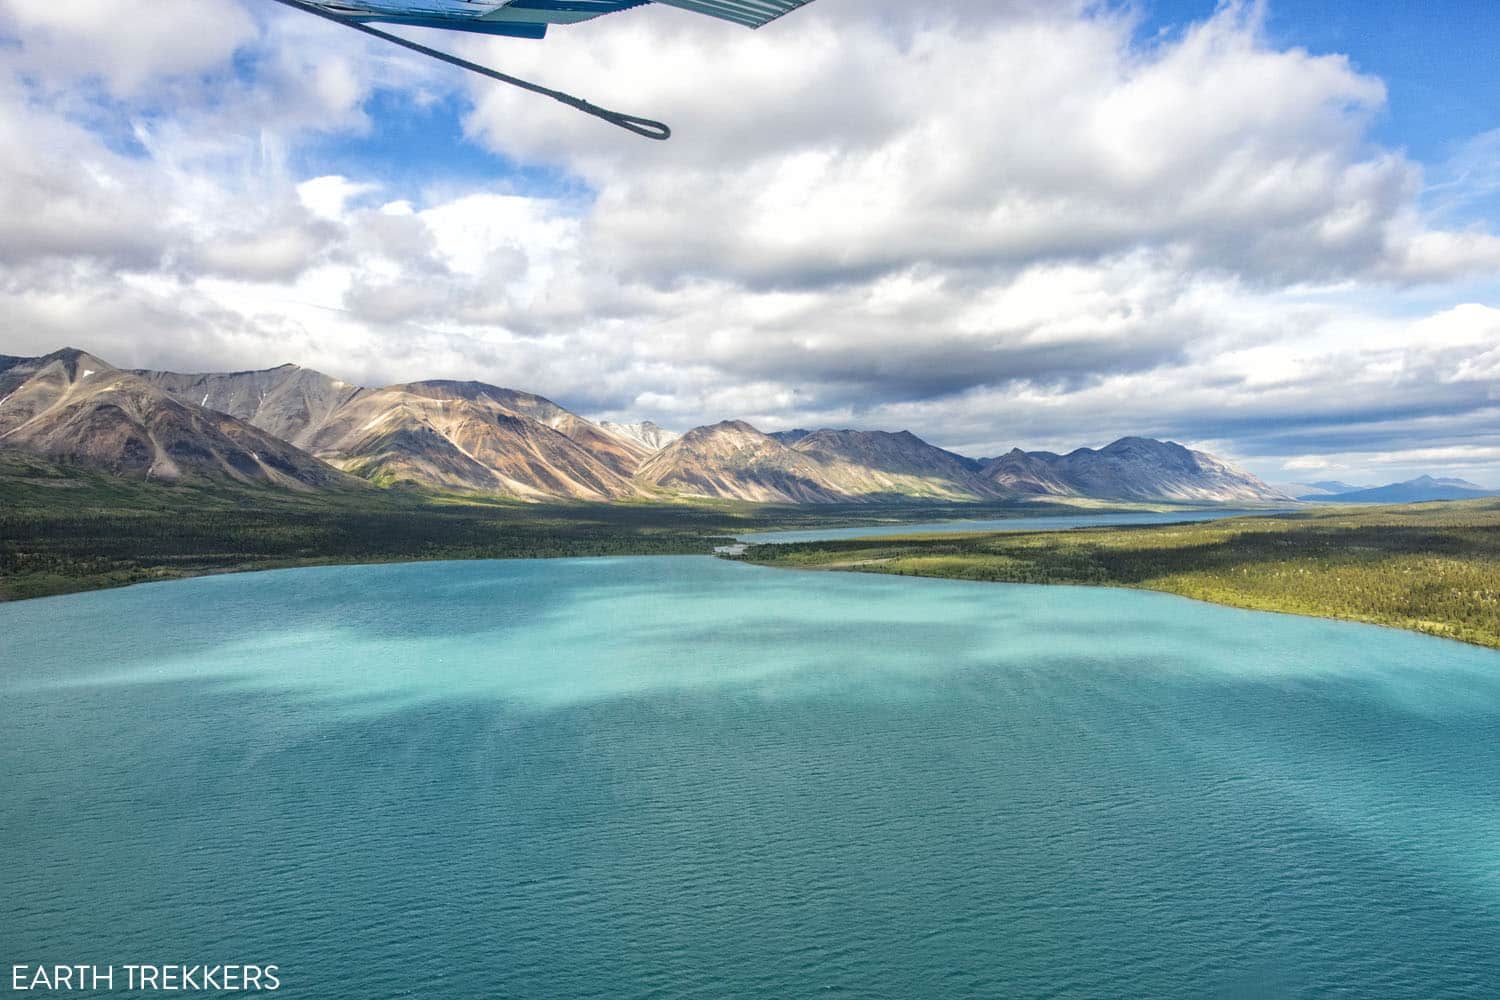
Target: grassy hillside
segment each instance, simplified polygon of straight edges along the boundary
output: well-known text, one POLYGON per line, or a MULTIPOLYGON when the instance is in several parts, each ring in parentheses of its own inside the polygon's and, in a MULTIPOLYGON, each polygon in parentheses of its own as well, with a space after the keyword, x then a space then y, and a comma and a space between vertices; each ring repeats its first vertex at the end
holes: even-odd
POLYGON ((146 483, 82 471, 8 450, 0 450, 0 599, 17 599, 219 571, 316 564, 446 559, 706 553, 730 534, 754 529, 882 524, 961 517, 1021 515, 1039 505, 917 504, 872 506, 780 507, 727 502, 586 504, 527 504, 369 488, 312 495, 211 483, 181 484, 146 483))
POLYGON ((748 548, 743 559, 769 565, 1020 583, 1109 585, 1158 590, 1233 606, 1379 623, 1500 648, 1500 501, 1488 500, 1369 508, 1329 508, 1269 517, 1190 524, 1028 533, 898 537, 748 548))

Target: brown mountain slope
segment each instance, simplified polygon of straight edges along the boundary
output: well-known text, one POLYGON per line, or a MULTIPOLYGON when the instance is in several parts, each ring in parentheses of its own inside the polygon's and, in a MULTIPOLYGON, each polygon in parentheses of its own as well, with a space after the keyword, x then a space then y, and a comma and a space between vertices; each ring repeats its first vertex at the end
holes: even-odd
POLYGON ((1017 448, 984 464, 980 475, 996 488, 1018 494, 1041 496, 1076 496, 1078 491, 1066 482, 1051 465, 1050 461, 1059 457, 1045 453, 1027 453, 1017 448))
POLYGON ((0 369, 0 447, 14 448, 123 475, 162 479, 196 478, 221 479, 307 490, 357 484, 326 464, 275 437, 229 415, 182 403, 148 382, 82 351, 65 349, 43 357, 14 361, 0 369))
POLYGON ((1200 502, 1272 501, 1290 499, 1256 477, 1206 453, 1190 450, 1179 444, 1129 436, 1098 450, 1083 448, 1048 461, 1053 471, 1080 495, 1106 499, 1200 502))
POLYGON ((541 396, 473 381, 433 380, 408 384, 404 388, 411 392, 436 398, 461 399, 477 402, 490 401, 513 413, 531 418, 561 433, 621 476, 630 477, 651 450, 634 440, 611 432, 541 396))
POLYGON ((907 432, 898 433, 834 430, 767 435, 742 422, 733 421, 694 430, 645 461, 636 478, 643 483, 687 494, 765 502, 863 502, 903 498, 979 500, 1035 496, 1080 497, 1117 500, 1230 503, 1279 501, 1287 498, 1257 478, 1210 455, 1172 443, 1127 437, 1100 450, 1080 449, 1065 456, 1016 450, 984 464, 938 448, 907 432))
POLYGON ((822 503, 843 501, 851 498, 828 477, 828 472, 817 459, 793 450, 742 421, 726 421, 715 425, 693 429, 646 460, 637 473, 638 482, 687 495, 779 503, 822 503))
POLYGON ((798 436, 790 448, 817 460, 824 468, 827 478, 850 497, 885 495, 959 500, 998 497, 1006 493, 979 475, 977 463, 929 444, 906 430, 898 433, 824 429, 798 436))
POLYGON ((526 499, 557 498, 605 500, 634 496, 638 490, 623 474, 561 431, 499 403, 505 391, 475 383, 429 382, 364 391, 340 407, 309 440, 309 450, 339 467, 381 484, 408 481, 440 489, 501 493, 526 499))
POLYGON ((183 402, 229 413, 360 475, 383 482, 406 481, 432 488, 501 493, 527 498, 604 499, 631 494, 634 488, 625 483, 650 450, 637 442, 615 435, 541 396, 472 381, 431 380, 373 390, 355 386, 310 369, 287 364, 274 369, 227 373, 185 374, 158 372, 137 373, 183 402), (499 420, 482 420, 458 432, 456 423, 432 418, 443 406, 419 402, 423 399, 455 407, 453 413, 505 413, 530 420, 567 438, 587 454, 582 457, 524 423, 501 429, 499 420), (520 441, 514 449, 499 443, 508 434, 520 441), (373 424, 382 408, 388 411, 383 422, 373 424))

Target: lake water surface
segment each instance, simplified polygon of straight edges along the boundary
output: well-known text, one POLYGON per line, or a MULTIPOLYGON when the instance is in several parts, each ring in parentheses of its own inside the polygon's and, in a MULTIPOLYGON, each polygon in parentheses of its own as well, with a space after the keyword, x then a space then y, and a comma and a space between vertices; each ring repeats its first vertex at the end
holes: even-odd
POLYGON ((276 963, 286 997, 1278 997, 1413 998, 1494 997, 1500 990, 1500 654, 1391 630, 1223 609, 1160 594, 788 572, 688 557, 327 568, 216 577, 0 606, 0 962, 276 963))
POLYGON ((1269 516, 1286 513, 1293 508, 1258 510, 1221 509, 1172 511, 1092 512, 1052 515, 1029 515, 1005 518, 954 520, 900 524, 753 532, 737 536, 737 541, 761 544, 789 543, 936 533, 1045 531, 1100 526, 1125 526, 1208 521, 1241 516, 1269 516))

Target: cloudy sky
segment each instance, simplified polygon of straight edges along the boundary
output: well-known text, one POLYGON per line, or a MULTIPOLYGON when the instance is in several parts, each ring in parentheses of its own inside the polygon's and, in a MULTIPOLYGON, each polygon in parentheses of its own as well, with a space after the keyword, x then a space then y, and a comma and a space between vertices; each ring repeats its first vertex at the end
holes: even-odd
POLYGON ((476 378, 542 393, 588 415, 686 426, 738 416, 769 430, 806 425, 904 429, 968 454, 1101 444, 1126 433, 1172 438, 1234 458, 1272 481, 1330 478, 1379 483, 1427 471, 1500 485, 1500 77, 1493 63, 1500 7, 1487 0, 1232 4, 1171 0, 1103 4, 1042 0, 821 0, 757 33, 654 5, 553 32, 544 43, 405 30, 411 37, 675 127, 671 143, 648 143, 571 111, 262 0, 0 1, 0 353, 37 354, 72 344, 120 365, 218 371, 298 362, 365 385, 432 377, 476 378))

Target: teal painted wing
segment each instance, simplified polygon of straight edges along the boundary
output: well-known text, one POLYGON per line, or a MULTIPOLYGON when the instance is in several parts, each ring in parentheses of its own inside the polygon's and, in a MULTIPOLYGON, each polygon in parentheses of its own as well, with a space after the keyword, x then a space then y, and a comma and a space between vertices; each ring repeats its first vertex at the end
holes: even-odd
MULTIPOLYGON (((647 4, 653 0, 312 0, 317 6, 330 13, 358 22, 380 22, 524 37, 542 38, 548 25, 573 23, 647 4)), ((756 28, 806 4, 812 0, 655 0, 669 6, 756 28)))

